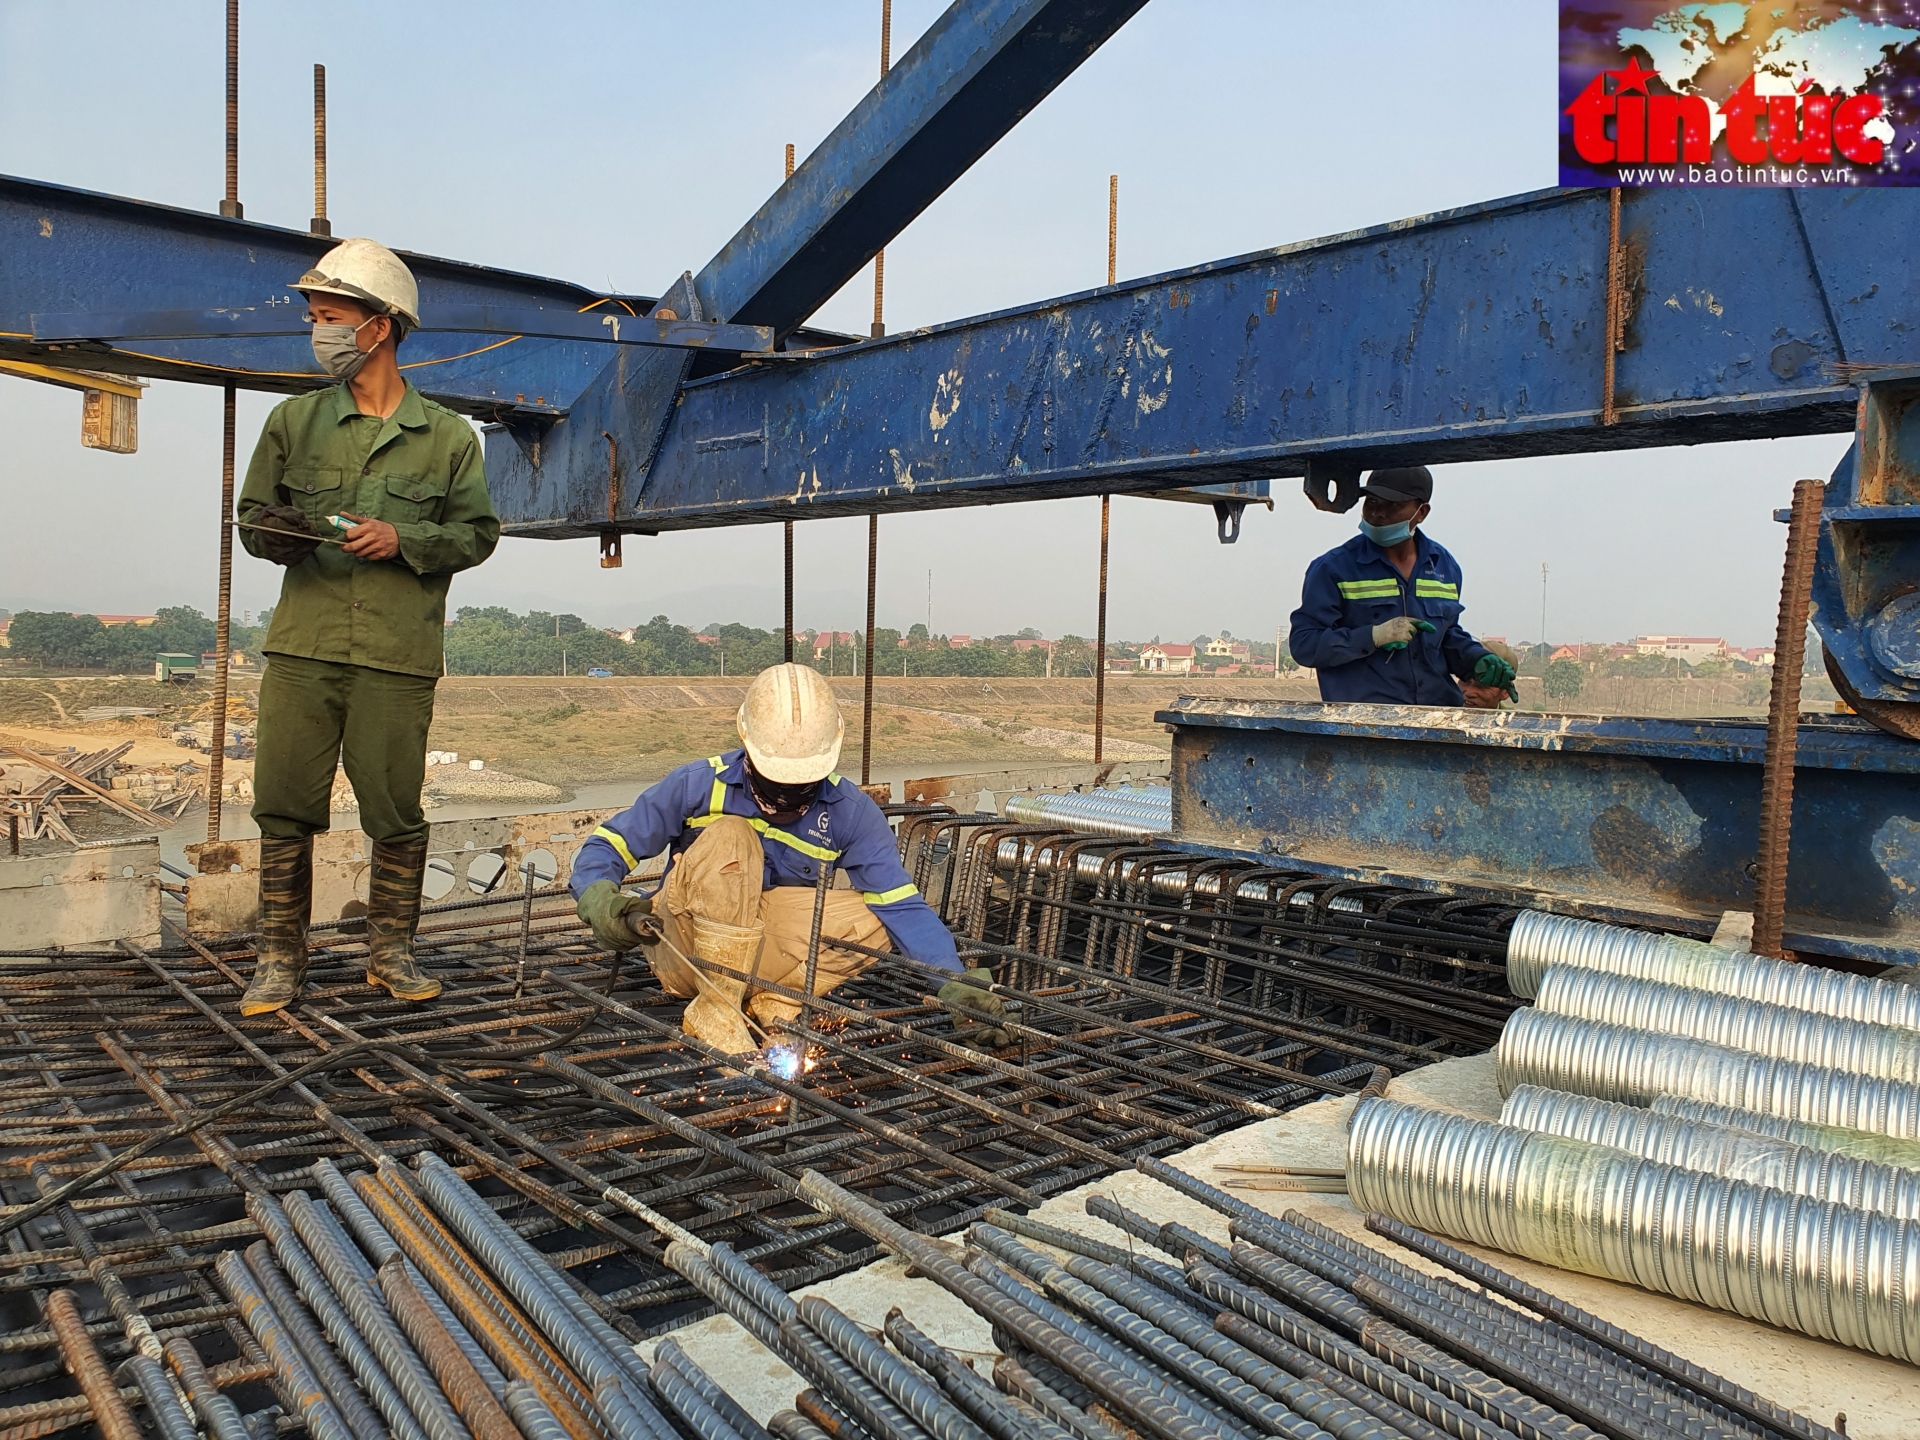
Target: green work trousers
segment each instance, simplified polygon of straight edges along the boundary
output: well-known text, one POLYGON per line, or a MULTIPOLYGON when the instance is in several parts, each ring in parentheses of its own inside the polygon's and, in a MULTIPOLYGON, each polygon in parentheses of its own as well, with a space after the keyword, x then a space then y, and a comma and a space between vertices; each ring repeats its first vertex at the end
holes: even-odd
POLYGON ((335 662, 270 653, 260 688, 253 816, 263 837, 298 838, 327 830, 336 764, 343 764, 359 804, 360 828, 371 841, 393 844, 425 836, 429 830, 421 804, 427 738, 433 712, 436 679, 335 662))

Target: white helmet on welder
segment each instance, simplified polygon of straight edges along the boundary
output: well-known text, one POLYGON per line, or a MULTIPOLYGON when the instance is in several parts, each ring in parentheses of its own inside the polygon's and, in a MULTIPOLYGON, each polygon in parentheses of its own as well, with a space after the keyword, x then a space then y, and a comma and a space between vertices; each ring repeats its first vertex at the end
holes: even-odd
POLYGON ((370 238, 348 238, 329 251, 290 288, 307 295, 335 295, 359 301, 378 314, 397 317, 409 331, 419 327, 418 288, 413 274, 394 252, 370 238))
POLYGON ((836 699, 827 680, 812 668, 785 662, 762 671, 751 683, 737 717, 737 729, 756 773, 777 784, 801 784, 822 779, 834 769, 840 754, 845 728, 836 699))

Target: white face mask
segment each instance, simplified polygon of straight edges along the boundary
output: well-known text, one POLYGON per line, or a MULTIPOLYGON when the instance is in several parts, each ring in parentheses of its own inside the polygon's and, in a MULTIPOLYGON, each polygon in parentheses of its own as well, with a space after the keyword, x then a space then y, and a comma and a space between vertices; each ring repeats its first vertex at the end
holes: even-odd
POLYGON ((380 317, 375 316, 358 326, 339 324, 313 323, 311 345, 316 361, 330 376, 343 381, 350 380, 364 364, 371 352, 359 350, 357 343, 358 330, 380 317))

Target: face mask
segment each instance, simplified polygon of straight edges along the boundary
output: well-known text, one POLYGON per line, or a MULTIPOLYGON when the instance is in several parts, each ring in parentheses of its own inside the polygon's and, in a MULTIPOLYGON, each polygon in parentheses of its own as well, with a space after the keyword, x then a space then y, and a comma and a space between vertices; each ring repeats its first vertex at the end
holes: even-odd
POLYGON ((1413 522, 1405 521, 1389 526, 1373 526, 1362 521, 1359 527, 1362 533, 1372 542, 1383 547, 1390 547, 1406 540, 1413 534, 1413 522))
POLYGON ((342 324, 315 323, 312 328, 311 346, 316 360, 325 372, 339 380, 350 380, 364 364, 371 352, 360 351, 357 345, 357 331, 377 317, 372 317, 359 327, 342 324))
POLYGON ((749 767, 748 774, 750 790, 759 808, 770 818, 782 823, 791 823, 802 815, 818 797, 820 785, 818 781, 784 784, 767 780, 749 767))

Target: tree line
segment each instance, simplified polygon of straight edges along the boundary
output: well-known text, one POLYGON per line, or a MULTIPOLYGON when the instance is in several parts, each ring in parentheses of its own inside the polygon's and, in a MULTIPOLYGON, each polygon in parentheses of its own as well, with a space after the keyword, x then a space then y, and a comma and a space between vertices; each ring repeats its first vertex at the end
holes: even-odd
MULTIPOLYGON (((107 626, 95 615, 58 612, 20 611, 11 616, 6 657, 45 668, 137 671, 150 669, 157 653, 201 655, 215 650, 216 622, 190 605, 159 608, 151 625, 124 623, 107 626)), ((230 625, 230 649, 252 653, 264 639, 271 611, 267 611, 253 627, 235 622, 230 625)))
MULTIPOLYGON (((536 611, 520 614, 503 607, 462 607, 446 631, 445 650, 449 675, 578 675, 597 668, 622 676, 681 676, 750 675, 784 660, 782 633, 737 623, 714 623, 697 630, 659 614, 633 630, 631 642, 592 626, 576 615, 536 611)), ((874 628, 876 674, 928 676, 1032 677, 1047 674, 1048 654, 1044 647, 1014 648, 1016 636, 955 648, 916 623, 903 635, 897 628, 874 628)), ((816 661, 812 632, 795 635, 795 659, 836 675, 858 675, 864 662, 865 636, 855 631, 853 645, 836 645, 816 661)), ((1094 647, 1083 639, 1068 635, 1053 645, 1053 674, 1092 676, 1094 647)))

